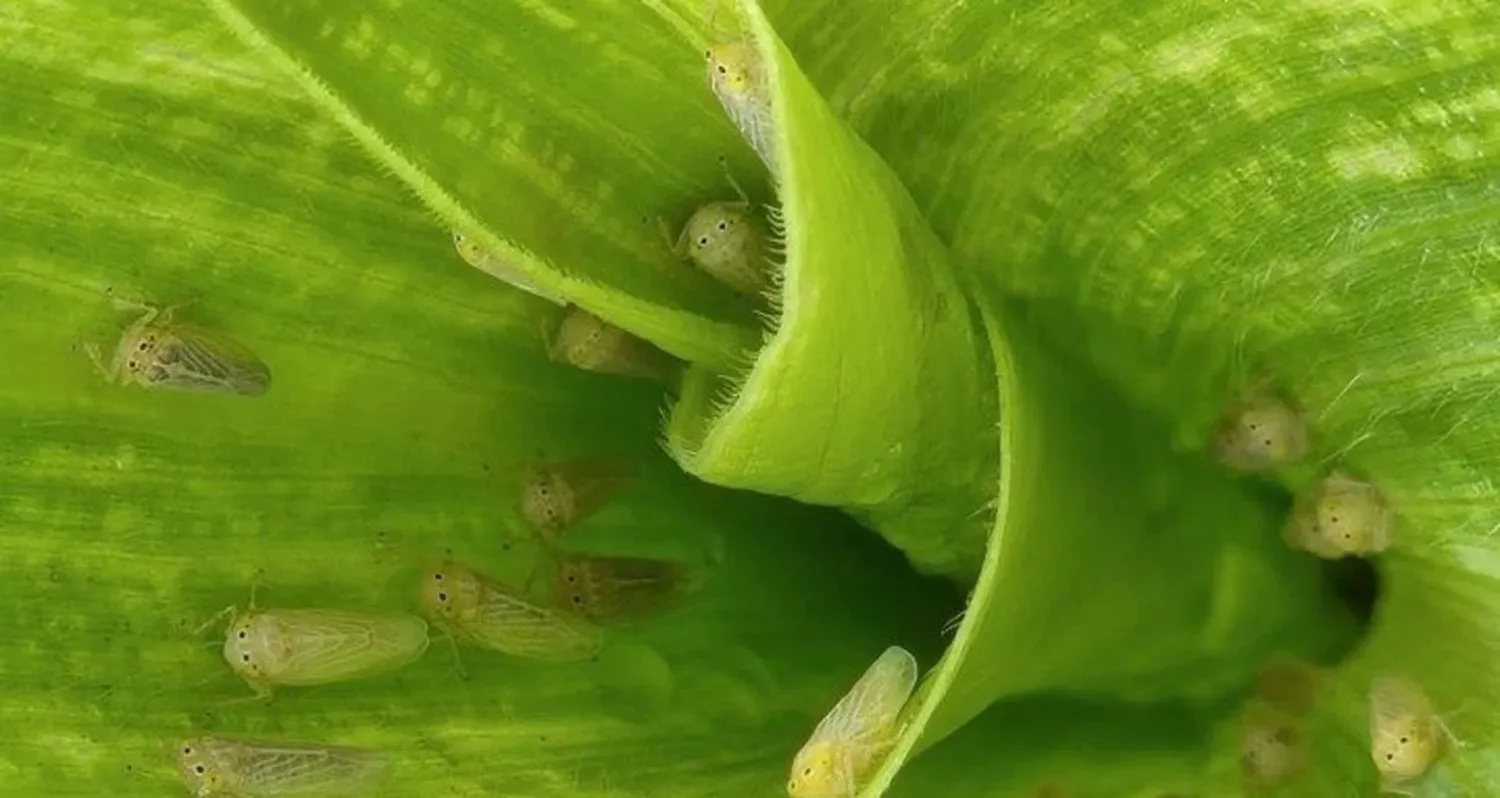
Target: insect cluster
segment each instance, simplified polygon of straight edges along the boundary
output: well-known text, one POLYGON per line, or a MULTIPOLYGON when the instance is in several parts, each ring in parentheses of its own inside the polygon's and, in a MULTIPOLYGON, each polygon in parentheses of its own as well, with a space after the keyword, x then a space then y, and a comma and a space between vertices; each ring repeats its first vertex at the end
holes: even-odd
MULTIPOLYGON (((1386 552, 1394 542, 1398 517, 1379 487, 1341 467, 1320 467, 1296 494, 1281 537, 1291 547, 1328 560, 1371 557, 1386 552)), ((1309 766, 1309 739, 1301 724, 1317 699, 1317 670, 1304 663, 1279 660, 1267 665, 1242 720, 1240 762, 1246 784, 1270 788, 1298 778, 1309 766)), ((1446 750, 1460 746, 1421 685, 1406 677, 1386 674, 1374 677, 1367 691, 1370 754, 1384 792, 1410 793, 1446 750)), ((1316 447, 1306 410, 1263 378, 1229 401, 1214 431, 1210 448, 1215 458, 1228 469, 1245 475, 1296 471, 1316 447)))
MULTIPOLYGON (((726 168, 726 175, 738 198, 705 201, 690 214, 675 238, 661 221, 670 252, 743 297, 772 304, 777 301, 779 267, 785 255, 785 231, 779 208, 766 206, 762 215, 726 168)), ((472 236, 456 230, 450 232, 456 251, 465 262, 520 289, 564 307, 560 316, 547 322, 543 334, 548 355, 554 361, 595 373, 670 383, 682 365, 668 353, 537 284, 513 264, 478 244, 472 236)), ((779 183, 772 92, 767 64, 753 43, 745 39, 712 45, 704 52, 708 85, 729 119, 769 170, 773 183, 779 183)))
MULTIPOLYGON (((1283 528, 1283 537, 1289 545, 1327 559, 1370 556, 1383 552, 1391 545, 1396 518, 1378 487, 1336 468, 1323 472, 1314 483, 1299 491, 1292 511, 1283 528)), ((1261 381, 1230 401, 1215 429, 1211 446, 1214 456, 1223 466, 1240 473, 1267 473, 1302 462, 1312 449, 1312 437, 1305 411, 1279 391, 1261 381)))
MULTIPOLYGON (((200 627, 199 632, 226 623, 220 656, 253 693, 247 700, 271 700, 278 688, 305 688, 388 675, 417 661, 430 647, 429 621, 455 642, 541 662, 592 659, 606 644, 605 626, 631 623, 669 610, 700 584, 700 573, 681 562, 641 557, 599 556, 560 549, 563 532, 593 515, 633 484, 638 475, 634 465, 614 457, 587 456, 564 460, 532 462, 520 471, 517 509, 543 545, 544 555, 532 578, 546 571, 553 585, 542 600, 529 597, 529 589, 506 585, 469 566, 446 560, 427 567, 415 598, 421 613, 356 611, 327 608, 266 608, 258 605, 253 587, 248 607, 228 606, 200 627)), ((363 795, 378 788, 391 774, 391 760, 384 752, 302 742, 240 740, 216 735, 181 741, 177 756, 180 778, 196 796, 363 795)), ((151 389, 259 397, 271 386, 270 368, 249 349, 221 331, 176 320, 176 308, 161 309, 137 303, 125 303, 143 314, 124 330, 109 363, 92 344, 86 352, 105 378, 151 389)))
MULTIPOLYGON (((517 505, 543 552, 523 586, 506 584, 472 565, 446 558, 426 564, 415 597, 416 613, 307 607, 261 607, 253 587, 247 607, 229 606, 200 627, 200 633, 223 623, 222 660, 254 693, 242 700, 272 700, 279 688, 300 689, 387 676, 418 661, 428 650, 434 628, 457 647, 468 646, 546 663, 586 660, 596 657, 609 640, 609 628, 667 612, 701 585, 701 571, 680 562, 642 557, 594 555, 562 547, 566 530, 591 517, 634 483, 635 466, 608 456, 531 462, 523 471, 517 505), (541 599, 534 596, 531 584, 541 576, 551 583, 541 599)), ((389 753, 322 743, 238 739, 207 734, 179 742, 176 758, 181 781, 197 796, 361 795, 377 791, 393 773, 389 753)), ((256 397, 269 391, 272 371, 258 355, 223 331, 177 320, 177 308, 132 304, 142 315, 124 330, 110 359, 90 344, 85 351, 106 380, 160 390, 256 397)), ((896 739, 899 718, 917 683, 918 665, 910 653, 894 645, 880 656, 826 715, 795 757, 786 791, 799 798, 851 796, 896 739)), ((665 234, 671 252, 743 297, 773 302, 785 237, 780 213, 768 205, 762 215, 730 174, 737 198, 707 201, 692 212, 676 236, 665 234)), ((520 268, 481 246, 473 236, 453 230, 452 245, 466 263, 562 308, 543 333, 550 359, 598 374, 670 383, 683 365, 661 349, 538 285, 520 268)), ((750 41, 712 45, 705 53, 710 90, 778 182, 777 148, 767 66, 750 41)))

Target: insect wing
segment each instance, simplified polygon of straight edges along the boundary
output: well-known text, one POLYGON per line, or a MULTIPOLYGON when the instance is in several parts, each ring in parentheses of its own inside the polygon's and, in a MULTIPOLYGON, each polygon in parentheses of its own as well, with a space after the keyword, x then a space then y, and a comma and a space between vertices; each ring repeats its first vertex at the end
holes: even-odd
POLYGON ((319 795, 353 795, 370 791, 386 779, 390 770, 389 760, 383 754, 354 748, 282 744, 234 743, 240 747, 237 757, 240 769, 234 781, 238 786, 240 794, 262 796, 319 795))
POLYGON ((708 73, 712 90, 730 120, 739 130, 773 175, 777 174, 772 104, 763 62, 752 44, 747 41, 714 46, 708 50, 708 73))
POLYGON ((418 617, 401 614, 373 614, 318 610, 266 611, 279 624, 286 651, 279 670, 274 676, 276 682, 289 685, 315 685, 374 675, 394 670, 412 662, 424 654, 429 642, 427 622, 418 617))
POLYGON ((682 564, 666 560, 643 558, 572 555, 563 560, 559 568, 557 583, 558 602, 598 621, 621 620, 636 618, 664 610, 676 603, 684 595, 687 585, 687 570, 682 564))
POLYGON ((1371 727, 1378 723, 1390 723, 1406 718, 1435 718, 1436 714, 1430 700, 1421 686, 1407 678, 1395 676, 1378 676, 1372 680, 1368 704, 1371 727))
POLYGON ((268 366, 246 347, 220 333, 185 325, 175 325, 165 329, 150 362, 146 367, 145 378, 151 385, 185 391, 260 396, 269 389, 271 378, 268 366))
POLYGON ((602 630, 585 619, 564 611, 537 606, 513 594, 496 584, 488 584, 476 612, 456 622, 463 635, 479 646, 530 659, 553 661, 571 661, 592 658, 603 646, 602 630))
POLYGON ((1314 666, 1304 661, 1287 657, 1270 659, 1263 665, 1256 680, 1256 695, 1268 704, 1293 715, 1304 715, 1312 710, 1317 701, 1319 673, 1314 666))
POLYGON ((902 647, 892 646, 880 656, 817 725, 809 741, 878 746, 893 730, 897 719, 915 687, 918 676, 918 667, 914 657, 902 647))

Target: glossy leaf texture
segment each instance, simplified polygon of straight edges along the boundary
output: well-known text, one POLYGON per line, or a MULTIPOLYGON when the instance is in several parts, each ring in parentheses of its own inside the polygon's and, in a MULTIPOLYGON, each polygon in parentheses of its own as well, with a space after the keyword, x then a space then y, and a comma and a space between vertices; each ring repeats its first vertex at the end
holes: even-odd
POLYGON ((886 645, 910 647, 926 673, 894 749, 863 794, 1024 796, 1054 784, 1081 795, 1241 794, 1237 724, 1246 691, 1266 658, 1291 653, 1324 666, 1318 704, 1304 720, 1312 767, 1282 795, 1366 795, 1376 790, 1366 708, 1371 680, 1393 670, 1419 681, 1466 745, 1436 762, 1419 795, 1484 795, 1495 783, 1494 425, 1484 410, 1500 383, 1487 343, 1500 216, 1493 201, 1500 139, 1500 16, 1485 3, 1168 0, 1145 8, 1064 0, 828 0, 334 4, 285 0, 106 1, 93 7, 26 1, 0 12, 4 206, 1 337, 15 373, 0 388, 0 414, 13 419, 0 498, 14 640, 0 661, 15 694, 0 716, 25 733, 0 759, 6 790, 155 794, 170 776, 171 739, 206 732, 364 746, 394 753, 393 794, 774 795, 816 720, 886 645), (270 706, 215 703, 238 686, 189 631, 257 578, 282 604, 410 611, 422 561, 452 555, 522 584, 544 554, 515 507, 525 460, 627 450, 647 463, 639 485, 567 532, 567 548, 702 563, 705 582, 680 607, 617 631, 596 662, 545 665, 437 645, 413 667, 371 682, 286 692, 270 706), (119 335, 106 290, 161 302, 246 344, 276 375, 265 397, 180 396, 103 384, 80 346, 119 335), (735 197, 720 162, 783 222, 786 257, 764 308, 675 257, 668 234, 702 203, 735 197), (1288 549, 1279 534, 1295 495, 1337 466, 1377 484, 1399 519, 1370 573, 1288 549), (1208 456, 1212 425, 1236 387, 1268 374, 1308 413, 1312 449, 1302 463, 1253 477, 1228 473, 1208 456), (497 279, 513 272, 686 361, 667 389, 550 363, 542 335, 558 308, 497 279), (746 39, 767 66, 778 175, 769 175, 709 92, 702 52, 725 39, 746 39), (488 253, 475 270, 454 252, 452 229, 488 253))

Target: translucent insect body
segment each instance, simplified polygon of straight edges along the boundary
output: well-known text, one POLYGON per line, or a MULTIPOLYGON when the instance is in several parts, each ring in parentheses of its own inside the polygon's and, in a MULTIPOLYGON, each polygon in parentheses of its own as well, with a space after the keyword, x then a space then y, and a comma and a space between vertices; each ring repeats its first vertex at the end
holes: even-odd
POLYGON ((916 687, 918 667, 914 657, 903 648, 894 646, 885 650, 820 722, 793 760, 787 791, 792 798, 852 798, 871 769, 896 741, 899 715, 916 687))
POLYGON ((568 527, 595 513, 629 486, 636 478, 637 470, 634 464, 618 458, 600 456, 534 463, 527 468, 521 493, 520 508, 527 522, 548 542, 552 542, 568 527))
POLYGON ((555 661, 583 660, 593 657, 603 646, 603 630, 581 616, 564 609, 542 607, 525 600, 516 592, 452 560, 431 564, 424 576, 420 598, 423 609, 457 641, 529 659, 555 661))
POLYGON ((1369 696, 1369 718, 1372 760, 1381 777, 1381 791, 1410 794, 1414 785, 1442 755, 1445 741, 1457 744, 1456 740, 1434 708, 1422 687, 1409 679, 1393 676, 1380 676, 1372 680, 1369 696))
POLYGON ((557 603, 601 623, 632 620, 668 609, 684 596, 690 587, 688 568, 681 563, 656 559, 568 554, 559 563, 555 584, 557 603))
POLYGON ((183 741, 178 748, 178 763, 180 776, 191 792, 201 798, 212 796, 349 796, 370 794, 389 776, 390 762, 383 754, 354 748, 282 743, 264 743, 237 741, 220 737, 201 737, 183 741))
POLYGON ((559 305, 564 305, 566 300, 540 287, 517 268, 495 255, 483 249, 472 239, 456 231, 452 231, 452 238, 456 251, 466 263, 517 288, 559 305))
POLYGON ((221 652, 229 667, 261 697, 271 696, 273 686, 312 686, 374 676, 394 671, 418 659, 429 646, 428 624, 420 617, 402 613, 363 613, 313 609, 257 609, 253 606, 243 613, 233 606, 220 615, 232 615, 221 652))
POLYGON ((1284 538, 1289 545, 1328 559, 1337 559, 1348 556, 1369 556, 1383 551, 1390 545, 1395 518, 1378 489, 1370 484, 1339 473, 1328 476, 1313 489, 1299 498, 1284 530, 1284 538))
POLYGON ((579 308, 573 307, 568 310, 551 341, 549 353, 553 360, 592 372, 632 378, 669 381, 681 365, 675 359, 653 345, 579 308))
POLYGON ((140 304, 144 314, 124 331, 110 363, 106 367, 96 345, 88 344, 87 353, 106 380, 148 388, 189 392, 259 396, 269 389, 271 378, 269 368, 249 349, 223 334, 200 327, 173 322, 175 308, 160 309, 140 304))
POLYGON ((1255 787, 1273 787, 1291 781, 1303 773, 1307 764, 1306 742, 1301 732, 1285 717, 1260 705, 1253 705, 1243 719, 1240 742, 1240 769, 1246 784, 1255 787))
POLYGON ((766 66, 752 43, 745 41, 710 46, 705 53, 707 74, 712 91, 728 116, 773 175, 778 174, 774 126, 774 114, 766 66))
POLYGON ((1269 392, 1258 392, 1237 402, 1226 412, 1214 434, 1213 447, 1216 458, 1228 468, 1246 472, 1270 469, 1296 461, 1307 453, 1308 435, 1306 421, 1302 414, 1282 399, 1269 392))

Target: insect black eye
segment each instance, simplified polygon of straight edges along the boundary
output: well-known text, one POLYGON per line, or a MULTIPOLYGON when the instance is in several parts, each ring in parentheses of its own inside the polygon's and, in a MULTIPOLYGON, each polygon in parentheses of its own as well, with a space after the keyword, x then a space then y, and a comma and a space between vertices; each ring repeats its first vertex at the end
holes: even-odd
POLYGON ((582 597, 575 594, 572 598, 572 602, 576 605, 581 605, 583 602, 582 597))
POLYGON ((243 661, 248 663, 251 659, 251 656, 247 653, 248 654, 243 654, 242 657, 243 661))
POLYGON ((445 602, 448 601, 448 594, 445 592, 439 592, 437 598, 438 596, 439 601, 445 602))
POLYGON ((182 754, 186 755, 190 755, 194 752, 191 746, 184 747, 182 754))
POLYGON ((721 231, 727 230, 729 225, 727 220, 720 220, 717 225, 717 228, 721 231))
POLYGON ((433 577, 435 581, 443 581, 443 573, 435 573, 433 577))
POLYGON ((247 632, 242 630, 238 634, 238 638, 242 640, 247 638, 247 632))
POLYGON ((205 766, 200 764, 194 767, 195 773, 202 775, 206 770, 205 766))
POLYGON ((566 578, 567 582, 571 584, 576 584, 578 580, 577 575, 569 574, 566 578))
POLYGON ((727 74, 727 68, 724 64, 717 65, 717 71, 721 74, 727 74))
POLYGON ((707 246, 710 240, 707 236, 702 236, 698 241, 699 246, 707 246))

